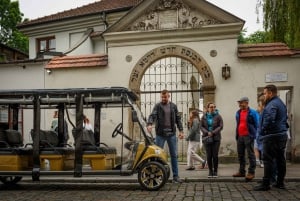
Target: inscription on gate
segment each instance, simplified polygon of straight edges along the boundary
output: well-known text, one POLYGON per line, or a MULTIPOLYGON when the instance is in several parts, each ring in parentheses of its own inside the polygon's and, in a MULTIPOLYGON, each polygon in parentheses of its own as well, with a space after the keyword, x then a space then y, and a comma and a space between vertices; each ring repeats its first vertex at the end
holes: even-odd
POLYGON ((149 66, 157 60, 164 57, 173 56, 182 58, 190 61, 196 66, 202 66, 201 69, 203 73, 204 79, 207 79, 211 77, 211 73, 209 69, 206 65, 202 60, 198 53, 188 48, 174 45, 175 46, 166 46, 159 48, 153 50, 149 52, 143 57, 138 61, 138 67, 137 65, 133 71, 132 71, 130 79, 131 82, 136 82, 141 79, 142 74, 145 72, 147 66, 148 67, 149 66))

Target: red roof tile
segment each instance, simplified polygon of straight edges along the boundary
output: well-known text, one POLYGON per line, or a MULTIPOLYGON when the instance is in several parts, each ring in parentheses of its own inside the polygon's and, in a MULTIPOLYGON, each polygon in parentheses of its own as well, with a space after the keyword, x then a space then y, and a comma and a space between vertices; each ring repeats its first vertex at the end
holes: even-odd
POLYGON ((99 0, 97 1, 81 7, 79 7, 61 12, 43 17, 24 22, 18 25, 18 28, 20 28, 38 24, 61 20, 74 17, 80 17, 85 15, 98 14, 104 11, 109 12, 107 11, 112 11, 118 9, 123 9, 127 8, 129 9, 134 6, 138 4, 141 0, 99 0))
POLYGON ((269 43, 249 44, 242 44, 238 45, 238 57, 242 58, 261 57, 268 57, 277 56, 275 57, 282 56, 291 56, 295 54, 286 44, 277 42, 279 43, 269 43))
POLYGON ((292 49, 292 50, 294 54, 294 56, 300 56, 300 49, 292 49))
POLYGON ((103 67, 107 66, 108 62, 108 57, 107 55, 99 54, 93 54, 91 55, 71 56, 56 57, 52 58, 45 68, 48 69, 68 68, 76 68, 95 67, 103 67))

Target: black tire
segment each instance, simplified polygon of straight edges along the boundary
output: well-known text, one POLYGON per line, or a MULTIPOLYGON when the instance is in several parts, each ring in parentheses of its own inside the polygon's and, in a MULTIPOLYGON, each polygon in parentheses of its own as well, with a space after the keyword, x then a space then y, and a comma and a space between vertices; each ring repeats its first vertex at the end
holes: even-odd
POLYGON ((168 181, 170 177, 170 173, 171 171, 169 166, 164 168, 166 168, 167 175, 167 179, 166 180, 168 181))
POLYGON ((13 185, 18 183, 22 178, 21 176, 0 176, 0 180, 3 184, 8 185, 13 185))
POLYGON ((160 163, 155 161, 149 161, 151 162, 147 162, 139 169, 138 174, 138 181, 142 187, 143 188, 150 191, 158 190, 165 185, 166 182, 168 178, 167 171, 163 164, 160 163))

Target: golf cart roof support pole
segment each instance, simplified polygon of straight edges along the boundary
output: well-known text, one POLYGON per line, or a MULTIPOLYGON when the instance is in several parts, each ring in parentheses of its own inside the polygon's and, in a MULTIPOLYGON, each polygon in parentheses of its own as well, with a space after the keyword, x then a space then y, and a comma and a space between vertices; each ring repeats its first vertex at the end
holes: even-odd
POLYGON ((38 95, 35 95, 34 98, 34 108, 33 113, 34 111, 33 118, 34 122, 33 123, 33 146, 33 161, 32 180, 35 181, 39 181, 40 171, 40 159, 39 155, 40 149, 39 151, 40 145, 40 125, 41 115, 40 104, 40 100, 38 95))
MULTIPOLYGON (((121 94, 122 105, 121 110, 122 110, 121 113, 122 122, 120 123, 122 123, 121 132, 124 133, 123 130, 124 132, 124 106, 125 102, 124 93, 121 94)), ((122 144, 121 149, 121 164, 123 164, 123 160, 124 144, 124 136, 122 133, 121 144, 122 144)))
POLYGON ((83 132, 83 105, 84 95, 80 93, 79 92, 76 96, 75 100, 76 104, 76 120, 75 139, 75 156, 74 167, 75 165, 74 172, 74 177, 81 177, 82 175, 82 161, 83 163, 82 154, 82 144, 81 144, 83 132))
POLYGON ((12 126, 13 130, 18 130, 18 120, 19 110, 19 106, 18 104, 14 104, 13 106, 12 104, 13 114, 13 119, 12 124, 13 122, 12 126))
POLYGON ((101 122, 101 104, 99 103, 95 103, 95 111, 94 116, 95 114, 94 119, 95 119, 94 124, 94 136, 96 145, 100 145, 100 138, 101 122))
POLYGON ((63 144, 64 142, 64 133, 65 129, 63 128, 65 128, 64 123, 65 122, 64 119, 64 104, 59 104, 58 107, 58 132, 59 146, 63 144))

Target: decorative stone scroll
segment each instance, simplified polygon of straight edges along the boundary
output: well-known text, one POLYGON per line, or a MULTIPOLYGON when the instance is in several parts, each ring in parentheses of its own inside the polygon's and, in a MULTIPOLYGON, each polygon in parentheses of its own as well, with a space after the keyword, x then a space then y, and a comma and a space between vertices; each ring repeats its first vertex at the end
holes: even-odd
POLYGON ((216 24, 220 24, 221 22, 211 17, 201 13, 187 5, 182 2, 182 0, 160 0, 158 5, 154 6, 153 8, 149 8, 149 12, 142 16, 138 19, 127 29, 132 31, 136 30, 140 30, 144 31, 151 30, 174 29, 179 28, 198 28, 202 26, 216 24))

